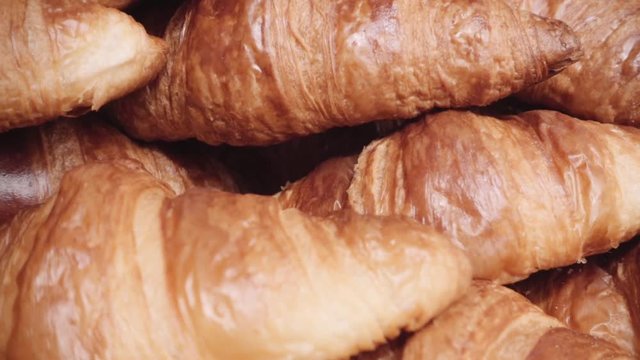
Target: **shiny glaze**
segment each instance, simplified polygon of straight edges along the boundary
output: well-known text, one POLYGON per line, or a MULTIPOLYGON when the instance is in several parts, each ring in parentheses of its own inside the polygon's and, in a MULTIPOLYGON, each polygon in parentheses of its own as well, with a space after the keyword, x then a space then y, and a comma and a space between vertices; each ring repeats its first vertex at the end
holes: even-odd
POLYGON ((207 186, 235 192, 239 190, 232 174, 210 154, 203 152, 186 151, 181 153, 179 146, 166 146, 159 148, 155 146, 139 144, 129 139, 97 116, 86 116, 75 120, 60 120, 37 127, 18 129, 0 134, 0 222, 7 220, 20 210, 44 202, 49 196, 57 191, 62 177, 66 172, 80 165, 91 162, 118 160, 137 162, 146 170, 172 188, 176 193, 180 193, 193 186, 207 186))
POLYGON ((341 358, 369 349, 399 334, 401 329, 415 331, 464 293, 470 283, 471 269, 466 256, 434 231, 409 221, 393 218, 368 217, 346 212, 326 218, 314 218, 295 209, 284 209, 271 197, 232 194, 210 189, 192 189, 179 196, 144 171, 111 164, 91 164, 67 172, 57 195, 36 209, 20 213, 11 223, 0 227, 0 294, 0 357, 46 359, 89 358, 149 358, 228 359, 341 358))
POLYGON ((606 251, 633 237, 640 229, 640 134, 637 129, 577 120, 553 111, 533 111, 501 120, 468 112, 447 111, 432 115, 368 146, 359 156, 355 170, 334 166, 325 166, 310 174, 304 182, 312 185, 294 184, 278 196, 286 205, 317 213, 330 208, 333 203, 344 201, 344 195, 336 194, 334 188, 345 188, 344 179, 352 178, 347 191, 346 202, 339 205, 366 214, 408 216, 446 233, 457 245, 466 249, 473 263, 475 277, 507 283, 521 279, 538 270, 573 264, 585 256, 606 251), (314 202, 299 201, 314 196, 314 202))
POLYGON ((608 266, 608 272, 612 274, 616 287, 625 298, 630 313, 634 337, 634 343, 636 351, 640 353, 640 244, 637 244, 621 257, 608 266))
POLYGON ((591 259, 587 264, 570 267, 537 274, 531 278, 516 285, 516 289, 548 314, 557 318, 570 328, 576 331, 606 340, 617 345, 631 354, 638 358, 638 337, 632 325, 630 313, 630 306, 621 291, 617 287, 613 276, 591 259))
POLYGON ((579 57, 579 43, 566 25, 513 10, 500 0, 446 0, 423 1, 401 0, 376 1, 292 0, 277 1, 251 0, 194 0, 188 2, 172 19, 165 36, 171 48, 167 68, 149 86, 119 103, 119 119, 132 135, 146 139, 179 139, 193 137, 212 144, 257 145, 279 142, 298 135, 320 132, 332 127, 358 124, 375 120, 410 118, 435 107, 446 108, 488 104, 546 78, 579 57))
POLYGON ((640 45, 640 2, 633 0, 508 0, 516 7, 532 11, 542 16, 554 18, 564 21, 575 30, 583 46, 585 56, 577 63, 569 67, 559 75, 524 92, 521 97, 525 101, 558 109, 582 118, 610 122, 640 125, 640 45))
POLYGON ((495 360, 520 359, 534 360, 563 359, 633 359, 630 355, 608 342, 567 329, 556 319, 547 315, 516 292, 507 288, 484 282, 476 282, 463 299, 451 306, 426 327, 409 339, 403 351, 403 360, 425 359, 495 360))
POLYGON ((124 95, 145 84, 160 70, 164 63, 165 45, 161 39, 148 36, 143 27, 127 15, 117 10, 93 4, 84 4, 79 1, 72 2, 65 0, 8 0, 0 2, 0 13, 3 19, 0 23, 0 121, 0 131, 42 123, 62 115, 74 115, 99 108, 107 102, 124 95))

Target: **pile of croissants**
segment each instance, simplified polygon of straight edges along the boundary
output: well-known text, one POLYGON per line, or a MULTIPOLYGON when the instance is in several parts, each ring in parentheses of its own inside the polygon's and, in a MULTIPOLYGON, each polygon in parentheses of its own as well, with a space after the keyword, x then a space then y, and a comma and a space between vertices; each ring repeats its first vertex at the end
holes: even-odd
POLYGON ((627 359, 640 358, 640 237, 640 148, 640 84, 640 0, 0 0, 0 359, 627 359))

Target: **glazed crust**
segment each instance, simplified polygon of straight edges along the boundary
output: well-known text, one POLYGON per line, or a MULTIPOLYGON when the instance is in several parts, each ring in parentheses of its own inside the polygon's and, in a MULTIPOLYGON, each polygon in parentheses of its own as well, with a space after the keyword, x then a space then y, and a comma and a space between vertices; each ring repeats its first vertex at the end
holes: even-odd
POLYGON ((616 287, 612 276, 596 264, 590 263, 585 265, 578 265, 565 269, 552 270, 546 273, 537 274, 524 282, 516 284, 515 288, 548 314, 558 319, 570 328, 576 331, 606 340, 617 345, 636 357, 635 336, 631 323, 629 308, 623 295, 616 287))
POLYGON ((640 230, 640 171, 640 130, 579 120, 551 111, 533 111, 501 120, 468 112, 448 111, 428 116, 396 133, 371 144, 359 156, 354 170, 336 166, 323 166, 299 183, 294 184, 278 195, 283 204, 318 214, 326 213, 338 201, 340 208, 350 208, 365 214, 407 216, 444 232, 469 253, 476 278, 496 280, 503 283, 513 282, 539 270, 573 264, 585 256, 606 251, 631 238, 640 230), (335 193, 337 188, 347 188, 347 195, 335 193), (314 201, 304 201, 314 196, 314 201))
POLYGON ((85 163, 118 160, 136 162, 152 175, 167 185, 176 193, 182 193, 188 188, 199 186, 212 187, 231 192, 239 192, 239 186, 233 175, 209 153, 181 152, 179 146, 165 146, 161 148, 153 145, 139 144, 131 140, 96 115, 70 120, 60 120, 37 127, 18 129, 0 134, 0 222, 5 221, 24 208, 40 204, 57 191, 62 177, 66 172, 85 163))
POLYGON ((237 194, 199 188, 179 196, 145 172, 128 169, 121 165, 91 164, 67 172, 57 195, 38 208, 18 215, 11 223, 0 227, 0 294, 0 356, 12 358, 53 359, 83 358, 86 354, 101 358, 124 358, 133 353, 140 358, 276 359, 287 358, 342 358, 366 350, 398 335, 401 329, 416 330, 460 296, 470 285, 471 269, 465 255, 437 233, 413 222, 392 218, 368 217, 346 212, 327 218, 313 218, 295 209, 282 209, 274 198, 237 194))
POLYGON ((626 300, 630 315, 634 335, 633 338, 636 352, 640 352, 640 244, 636 245, 622 257, 609 265, 607 270, 612 275, 617 288, 622 294, 626 300))
POLYGON ((127 15, 117 10, 93 4, 67 4, 62 0, 8 0, 0 2, 0 12, 4 18, 0 25, 0 108, 0 131, 39 124, 62 115, 73 115, 91 110, 96 110, 109 101, 122 96, 145 84, 159 72, 165 61, 166 46, 161 39, 148 36, 143 27, 127 15))
POLYGON ((605 1, 595 0, 509 0, 514 6, 534 12, 542 16, 558 19, 570 25, 580 38, 584 51, 583 58, 560 74, 523 92, 519 98, 530 103, 547 106, 586 119, 635 125, 640 125, 640 40, 640 1, 616 0, 605 1))
POLYGON ((640 269, 638 265, 640 250, 640 246, 637 241, 632 247, 625 246, 622 252, 618 251, 607 259, 591 260, 586 264, 542 273, 515 285, 516 289, 549 314, 559 319, 569 327, 574 330, 610 341, 637 357, 640 349, 640 315, 637 309, 640 305, 638 298, 640 294, 640 269))
POLYGON ((516 292, 494 284, 477 282, 462 300, 450 307, 427 326, 409 339, 402 353, 403 360, 422 359, 465 359, 473 360, 528 359, 633 359, 630 355, 608 342, 564 328, 558 320, 547 315, 516 292))
POLYGON ((118 103, 119 120, 131 134, 139 138, 172 140, 194 137, 211 144, 258 145, 279 142, 298 135, 320 132, 332 127, 358 124, 375 120, 410 118, 435 107, 446 108, 488 104, 546 78, 576 60, 580 53, 578 40, 565 24, 513 10, 500 0, 456 0, 423 2, 406 0, 373 1, 291 0, 273 2, 257 0, 194 0, 188 2, 172 19, 165 36, 170 48, 168 65, 158 78, 147 87, 118 103))

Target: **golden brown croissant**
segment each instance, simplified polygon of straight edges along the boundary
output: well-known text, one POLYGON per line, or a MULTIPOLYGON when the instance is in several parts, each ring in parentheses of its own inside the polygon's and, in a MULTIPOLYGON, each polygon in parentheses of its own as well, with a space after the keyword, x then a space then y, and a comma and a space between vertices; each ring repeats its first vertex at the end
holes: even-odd
POLYGON ((618 290, 611 275, 597 265, 589 263, 584 266, 578 266, 536 275, 522 283, 516 284, 518 290, 548 314, 560 320, 567 326, 576 331, 606 340, 617 345, 631 354, 637 356, 637 352, 634 345, 634 332, 632 326, 628 307, 623 295, 618 290))
POLYGON ((176 197, 170 189, 146 173, 110 164, 90 164, 70 171, 64 177, 58 193, 39 208, 18 214, 10 223, 0 226, 0 343, 0 357, 40 359, 99 358, 135 358, 235 359, 328 358, 347 357, 398 335, 401 329, 416 330, 464 293, 470 283, 471 268, 464 254, 435 232, 413 222, 391 218, 368 217, 346 212, 329 218, 313 218, 295 209, 282 209, 274 198, 227 193, 212 189, 196 188, 176 197))
POLYGON ((616 344, 637 357, 640 352, 640 301, 638 297, 640 293, 640 246, 637 242, 625 255, 608 263, 598 263, 590 260, 587 264, 574 266, 538 274, 523 282, 516 284, 515 288, 535 304, 541 307, 546 313, 559 319, 572 329, 601 338, 616 344))
POLYGON ((357 124, 382 119, 411 118, 423 111, 438 107, 446 108, 488 104, 546 78, 574 61, 579 55, 579 41, 565 24, 513 10, 500 0, 413 1, 409 0, 377 1, 290 0, 263 2, 254 0, 229 1, 195 0, 187 3, 171 20, 164 37, 170 46, 169 62, 161 75, 146 87, 118 103, 119 120, 131 134, 141 138, 173 140, 194 137, 212 144, 225 143, 240 145, 275 143, 298 135, 318 132, 333 127, 357 124))
POLYGON ((127 15, 117 10, 96 5, 79 4, 71 5, 58 0, 0 0, 0 13, 3 18, 0 25, 0 131, 37 124, 63 115, 98 109, 107 102, 123 95, 148 82, 164 65, 166 47, 163 40, 148 36, 143 27, 127 15))
POLYGON ((622 257, 609 265, 608 270, 612 275, 616 284, 616 288, 620 291, 625 298, 629 311, 633 328, 636 353, 640 353, 640 244, 636 245, 622 257))
POLYGON ((497 280, 504 283, 521 279, 538 270, 568 265, 586 256, 606 251, 629 239, 640 230, 640 130, 579 120, 551 111, 533 111, 501 120, 468 112, 448 111, 432 115, 368 146, 359 156, 355 168, 351 166, 356 160, 347 158, 324 164, 306 178, 290 186, 278 196, 284 205, 320 215, 342 208, 351 208, 363 214, 408 216, 444 232, 469 253, 476 278, 497 280))
POLYGON ((627 0, 510 0, 511 4, 544 16, 558 19, 564 21, 574 29, 580 38, 584 51, 584 57, 577 63, 569 67, 560 74, 523 92, 521 98, 526 101, 547 106, 587 119, 602 121, 640 125, 640 37, 640 2, 627 0))
POLYGON ((486 282, 476 282, 464 297, 437 317, 427 326, 409 339, 403 350, 402 360, 423 359, 465 359, 474 360, 525 359, 529 360, 568 359, 633 359, 630 355, 611 343, 567 329, 556 319, 547 315, 513 290, 486 282))
POLYGON ((44 202, 49 196, 57 191, 62 176, 70 169, 89 162, 130 159, 137 162, 147 171, 170 187, 174 192, 179 193, 192 186, 205 186, 233 192, 240 191, 234 176, 222 165, 205 152, 185 151, 175 146, 161 148, 149 145, 140 145, 130 140, 97 116, 85 116, 84 118, 71 120, 60 120, 40 126, 14 130, 0 134, 0 222, 5 221, 21 209, 44 202))

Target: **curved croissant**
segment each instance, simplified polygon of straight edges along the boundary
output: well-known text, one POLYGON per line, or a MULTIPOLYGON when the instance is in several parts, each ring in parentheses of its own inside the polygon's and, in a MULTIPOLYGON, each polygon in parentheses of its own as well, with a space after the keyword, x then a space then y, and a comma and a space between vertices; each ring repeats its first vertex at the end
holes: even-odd
POLYGON ((579 37, 584 50, 584 55, 579 62, 570 66, 560 74, 523 92, 519 98, 525 101, 550 107, 587 119, 610 122, 640 125, 640 39, 640 2, 625 0, 509 0, 513 6, 528 10, 543 16, 561 20, 571 26, 579 37))
POLYGON ((189 152, 183 155, 176 146, 161 148, 149 145, 141 145, 134 142, 96 116, 85 116, 84 118, 72 120, 60 120, 37 127, 18 129, 0 134, 0 222, 7 220, 21 209, 42 203, 58 189, 62 176, 68 171, 80 165, 91 162, 115 160, 132 160, 140 164, 144 169, 167 185, 176 193, 182 193, 188 188, 196 186, 205 186, 233 192, 240 191, 234 177, 226 168, 209 154, 189 152))
POLYGON ((640 351, 640 246, 636 244, 631 250, 608 264, 598 264, 591 260, 585 264, 538 274, 530 279, 516 285, 516 288, 535 304, 539 306, 547 313, 557 318, 574 330, 610 341, 637 357, 640 351))
POLYGON ((467 257, 438 234, 412 222, 391 218, 367 217, 345 212, 328 218, 313 218, 295 209, 282 209, 274 198, 226 193, 210 189, 193 189, 179 196, 144 172, 108 164, 89 164, 66 173, 57 195, 38 208, 18 214, 11 223, 0 227, 0 344, 0 356, 11 358, 50 359, 87 358, 126 358, 134 354, 137 358, 234 359, 342 358, 368 349, 397 335, 401 329, 416 330, 464 293, 470 283, 471 273, 467 257))
POLYGON ((407 216, 442 231, 468 252, 477 278, 492 279, 505 283, 521 279, 538 270, 568 265, 586 256, 606 251, 629 239, 640 230, 640 130, 578 120, 552 111, 533 111, 501 120, 468 112, 447 111, 430 116, 370 145, 360 154, 354 167, 355 159, 344 158, 322 166, 278 195, 284 205, 320 215, 339 208, 350 208, 362 214, 407 216))
POLYGON ((354 125, 374 120, 408 118, 435 107, 446 108, 488 104, 546 78, 579 58, 579 43, 565 24, 513 10, 501 0, 414 1, 410 0, 375 1, 291 0, 265 2, 253 0, 226 1, 197 0, 188 2, 174 17, 164 36, 171 48, 167 66, 160 76, 145 88, 118 103, 119 120, 130 133, 140 138, 169 140, 195 137, 210 144, 257 145, 279 142, 298 135, 320 132, 331 127, 354 125))
POLYGON ((99 108, 109 101, 122 96, 149 81, 164 65, 166 47, 161 39, 148 36, 143 27, 127 15, 115 9, 89 4, 67 4, 58 0, 5 0, 0 2, 0 13, 3 17, 0 26, 0 131, 42 123, 62 115, 70 115, 99 108))
POLYGON ((570 271, 563 269, 554 270, 549 273, 537 274, 534 279, 529 279, 522 284, 518 283, 517 288, 531 301, 538 306, 548 314, 558 319, 573 330, 606 340, 617 345, 631 354, 637 356, 637 352, 634 345, 634 335, 628 306, 624 297, 616 287, 612 276, 595 264, 588 263, 586 266, 572 267, 570 271))
POLYGON ((432 322, 409 339, 402 352, 402 360, 443 359, 477 360, 524 359, 530 360, 565 359, 633 359, 630 355, 610 343, 567 329, 556 319, 547 315, 519 294, 507 288, 484 282, 476 282, 464 297, 437 317, 432 322))

